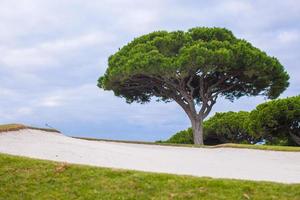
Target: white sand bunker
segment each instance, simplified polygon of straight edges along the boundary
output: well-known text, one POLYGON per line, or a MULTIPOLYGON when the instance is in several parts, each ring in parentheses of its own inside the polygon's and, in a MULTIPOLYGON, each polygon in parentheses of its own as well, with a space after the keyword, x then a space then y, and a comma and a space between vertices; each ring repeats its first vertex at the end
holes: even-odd
POLYGON ((159 172, 219 178, 232 178, 237 179, 260 180, 289 183, 300 183, 300 152, 281 152, 243 149, 223 148, 208 149, 204 148, 175 147, 166 146, 135 144, 110 142, 94 141, 90 141, 68 137, 58 133, 27 129, 22 130, 0 133, 0 152, 16 155, 28 156, 28 157, 73 163, 116 168, 130 169, 153 172, 159 172))

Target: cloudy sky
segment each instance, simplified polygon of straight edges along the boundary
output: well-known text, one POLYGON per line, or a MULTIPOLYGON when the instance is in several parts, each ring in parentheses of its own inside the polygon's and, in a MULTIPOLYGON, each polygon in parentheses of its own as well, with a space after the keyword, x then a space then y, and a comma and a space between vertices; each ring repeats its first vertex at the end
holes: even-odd
MULTIPOLYGON (((257 47, 278 58, 291 76, 289 87, 280 97, 292 96, 300 93, 300 74, 299 70, 300 50, 300 2, 296 0, 274 1, 241 1, 227 0, 213 1, 187 0, 183 1, 159 0, 143 1, 115 0, 0 0, 0 123, 11 123, 16 122, 43 127, 46 123, 60 130, 69 135, 104 138, 151 141, 165 139, 175 132, 189 127, 189 122, 181 108, 174 103, 165 104, 155 102, 143 105, 135 104, 127 105, 123 99, 116 97, 110 92, 104 92, 96 87, 98 77, 104 73, 107 66, 107 58, 135 37, 157 30, 186 30, 195 26, 225 27, 233 31, 236 36, 247 40, 257 47)), ((234 104, 221 99, 215 106, 212 113, 233 110, 251 110, 258 104, 266 100, 262 97, 253 97, 237 99, 234 104)))

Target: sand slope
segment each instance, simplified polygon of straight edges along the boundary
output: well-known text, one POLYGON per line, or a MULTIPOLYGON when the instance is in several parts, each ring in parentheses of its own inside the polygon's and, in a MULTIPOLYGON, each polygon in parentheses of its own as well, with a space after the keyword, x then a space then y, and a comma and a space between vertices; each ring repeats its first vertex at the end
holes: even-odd
POLYGON ((220 178, 229 178, 255 180, 262 180, 289 183, 300 183, 300 152, 281 152, 243 149, 223 148, 210 149, 200 148, 177 147, 109 142, 90 141, 72 138, 63 135, 59 133, 47 132, 38 130, 24 129, 25 130, 6 132, 0 134, 0 152, 5 153, 43 159, 98 166, 129 169, 154 172, 164 172, 169 173, 220 178))

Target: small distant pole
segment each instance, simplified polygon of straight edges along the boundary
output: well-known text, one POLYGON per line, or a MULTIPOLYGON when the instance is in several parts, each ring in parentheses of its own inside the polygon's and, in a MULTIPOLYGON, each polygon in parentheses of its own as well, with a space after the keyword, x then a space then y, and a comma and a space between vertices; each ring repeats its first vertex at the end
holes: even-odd
POLYGON ((54 129, 54 128, 47 123, 44 125, 49 128, 54 129))

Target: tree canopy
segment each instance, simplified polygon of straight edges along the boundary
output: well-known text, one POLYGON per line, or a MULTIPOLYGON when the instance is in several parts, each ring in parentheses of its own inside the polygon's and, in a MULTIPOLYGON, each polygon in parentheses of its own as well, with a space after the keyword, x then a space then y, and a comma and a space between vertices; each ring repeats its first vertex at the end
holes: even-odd
POLYGON ((214 135, 218 138, 221 143, 253 143, 258 142, 260 138, 258 136, 257 138, 255 134, 250 134, 249 128, 248 127, 250 122, 249 121, 249 112, 243 111, 235 112, 229 111, 231 112, 217 113, 215 115, 204 122, 204 131, 205 135, 209 136, 214 135))
POLYGON ((175 31, 171 32, 163 31, 158 31, 147 34, 137 38, 120 49, 108 59, 108 67, 105 73, 98 81, 98 86, 106 90, 112 90, 116 96, 124 97, 128 103, 136 102, 141 103, 149 102, 153 96, 165 102, 176 101, 183 109, 191 120, 194 133, 194 139, 197 139, 196 143, 203 143, 202 121, 208 115, 216 101, 218 96, 222 96, 232 101, 236 98, 243 96, 260 95, 264 95, 271 99, 278 97, 289 85, 288 81, 289 77, 281 64, 276 58, 268 56, 266 53, 253 46, 245 40, 236 38, 231 31, 224 28, 214 28, 198 27, 185 31, 175 31))
POLYGON ((250 115, 250 129, 254 134, 259 135, 267 139, 270 144, 296 145, 300 145, 300 96, 293 97, 288 98, 275 100, 258 105, 255 110, 252 111, 250 115))

